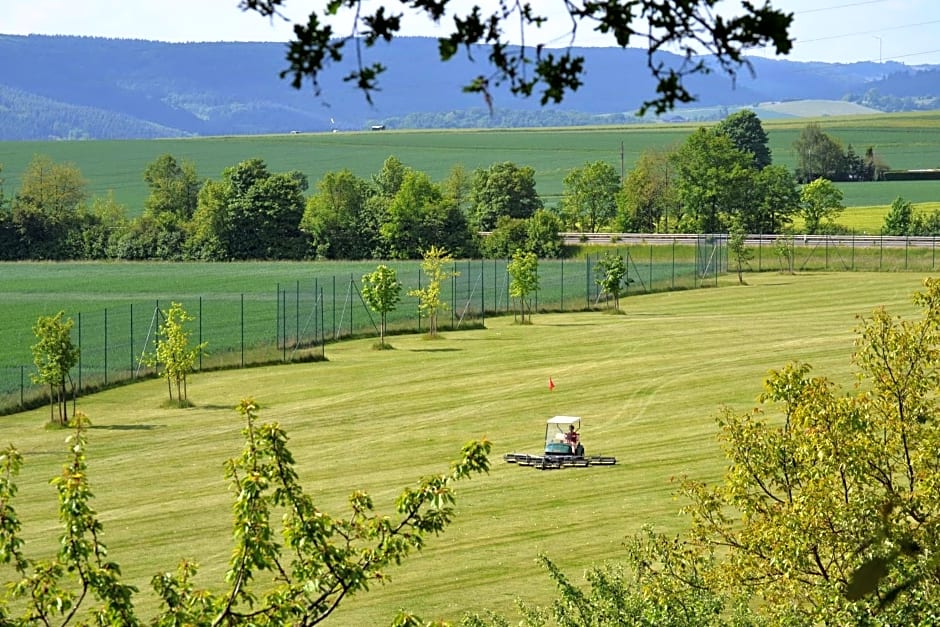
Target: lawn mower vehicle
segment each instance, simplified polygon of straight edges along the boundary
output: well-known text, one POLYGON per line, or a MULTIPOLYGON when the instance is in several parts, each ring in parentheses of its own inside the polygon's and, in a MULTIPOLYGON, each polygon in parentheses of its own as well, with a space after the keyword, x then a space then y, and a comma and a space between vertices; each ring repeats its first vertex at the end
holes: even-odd
POLYGON ((504 455, 504 460, 509 463, 514 463, 520 466, 529 466, 541 470, 556 469, 572 467, 586 467, 594 465, 614 465, 617 458, 606 456, 586 456, 581 437, 581 418, 572 416, 554 416, 546 421, 544 452, 540 454, 516 453, 508 453, 504 455))

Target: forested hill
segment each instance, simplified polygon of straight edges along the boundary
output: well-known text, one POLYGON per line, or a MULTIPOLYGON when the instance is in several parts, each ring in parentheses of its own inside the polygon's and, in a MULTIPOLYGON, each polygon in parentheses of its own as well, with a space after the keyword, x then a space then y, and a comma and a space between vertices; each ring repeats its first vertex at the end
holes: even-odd
MULTIPOLYGON (((436 39, 408 38, 367 50, 367 61, 379 60, 389 68, 371 107, 362 94, 341 80, 351 69, 345 61, 323 76, 321 97, 316 97, 310 87, 297 91, 278 75, 286 67, 284 43, 168 43, 104 38, 0 35, 0 140, 136 138, 357 130, 379 123, 391 127, 543 126, 632 122, 633 113, 654 90, 643 51, 593 48, 579 49, 586 58, 585 85, 559 106, 540 108, 536 97, 526 101, 497 90, 492 116, 479 95, 462 93, 461 87, 486 69, 460 54, 447 64, 438 61, 436 39)), ((894 62, 842 64, 806 63, 753 58, 756 77, 742 71, 735 84, 721 72, 689 81, 700 107, 735 108, 770 101, 813 99, 848 99, 886 111, 915 107, 940 108, 940 66, 911 67, 894 62)), ((486 51, 477 49, 474 58, 486 59, 486 51)), ((673 115, 702 119, 680 110, 673 115)))

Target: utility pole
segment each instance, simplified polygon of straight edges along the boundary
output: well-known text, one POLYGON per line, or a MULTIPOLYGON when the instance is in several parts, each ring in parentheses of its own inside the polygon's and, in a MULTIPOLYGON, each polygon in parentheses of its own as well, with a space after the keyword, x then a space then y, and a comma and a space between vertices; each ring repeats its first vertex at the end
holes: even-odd
POLYGON ((624 183, 624 144, 622 140, 620 144, 620 148, 621 182, 621 187, 624 183))

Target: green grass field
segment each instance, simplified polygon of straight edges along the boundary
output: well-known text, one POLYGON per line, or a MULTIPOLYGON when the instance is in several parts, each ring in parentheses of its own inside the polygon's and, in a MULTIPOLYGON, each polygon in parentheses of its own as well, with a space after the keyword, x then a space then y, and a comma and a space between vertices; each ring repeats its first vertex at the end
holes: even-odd
MULTIPOLYGON (((148 190, 142 176, 147 165, 163 153, 195 164, 199 177, 219 179, 224 168, 250 158, 261 157, 273 172, 296 170, 306 173, 312 186, 327 172, 347 168, 366 179, 379 170, 386 157, 393 155, 409 166, 428 173, 433 180, 441 181, 456 164, 470 171, 505 160, 535 168, 537 187, 547 206, 556 206, 563 189, 562 179, 569 170, 600 159, 620 169, 622 144, 624 169, 628 172, 644 149, 677 145, 700 125, 691 123, 572 128, 497 130, 394 131, 152 140, 55 142, 0 142, 0 162, 8 195, 19 187, 19 177, 35 154, 46 154, 56 161, 75 163, 87 180, 90 195, 103 197, 113 191, 116 200, 126 206, 130 216, 140 215, 148 190)), ((940 167, 940 112, 818 118, 823 130, 862 154, 870 145, 895 169, 940 167)), ((940 181, 903 183, 843 183, 847 206, 888 206, 899 194, 914 202, 940 201, 940 181)), ((797 163, 793 143, 809 119, 764 120, 775 162, 791 168, 797 163)))
MULTIPOLYGON (((395 495, 418 476, 443 470, 465 440, 486 436, 494 442, 493 472, 458 488, 458 522, 441 537, 430 540, 424 553, 391 570, 393 582, 345 602, 332 621, 340 625, 386 625, 400 607, 431 618, 458 619, 463 612, 486 607, 509 613, 517 596, 544 604, 552 591, 547 577, 533 562, 541 551, 552 557, 580 584, 583 567, 620 556, 622 539, 648 523, 669 531, 683 527, 670 480, 684 474, 715 481, 725 466, 716 442, 714 418, 722 404, 744 411, 752 405, 767 371, 799 358, 845 385, 852 384, 850 361, 857 317, 884 303, 894 314, 913 315, 910 297, 925 276, 919 273, 810 273, 794 275, 746 275, 748 286, 724 277, 719 288, 639 295, 624 300, 622 317, 596 312, 535 315, 534 325, 514 325, 510 317, 488 319, 486 329, 450 333, 433 342, 416 335, 393 337, 394 351, 373 351, 371 338, 330 345, 326 362, 198 374, 189 382, 190 398, 197 406, 186 410, 160 409, 167 389, 163 381, 147 381, 82 398, 78 404, 93 420, 89 449, 90 477, 111 557, 123 566, 125 578, 142 588, 137 603, 146 619, 154 608, 147 581, 156 572, 173 568, 178 558, 194 557, 202 566, 199 584, 214 587, 222 580, 229 552, 230 494, 222 476, 222 461, 240 451, 240 425, 232 406, 248 394, 262 404, 261 417, 286 427, 302 480, 323 509, 339 514, 349 492, 360 487, 372 493, 380 510, 388 511, 395 495), (588 453, 616 455, 617 466, 545 472, 503 464, 500 456, 507 451, 538 451, 546 418, 556 414, 580 415, 584 418, 583 438, 588 453)), ((42 429, 49 409, 40 409, 0 419, 0 441, 16 443, 26 457, 17 504, 32 558, 49 555, 56 547, 55 494, 48 481, 62 466, 65 433, 42 429)))

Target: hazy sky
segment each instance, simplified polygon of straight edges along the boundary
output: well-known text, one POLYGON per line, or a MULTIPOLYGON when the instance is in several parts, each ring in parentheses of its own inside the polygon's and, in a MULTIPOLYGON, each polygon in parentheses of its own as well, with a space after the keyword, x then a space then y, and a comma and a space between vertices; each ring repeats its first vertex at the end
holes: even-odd
MULTIPOLYGON (((257 14, 240 12, 237 0, 1 0, 0 5, 0 34, 62 34, 147 39, 176 42, 191 41, 287 41, 291 35, 290 25, 276 19, 273 23, 257 14)), ((789 59, 796 61, 842 62, 892 60, 910 64, 940 64, 940 0, 772 0, 773 6, 795 14, 792 35, 797 39, 789 59)), ((567 24, 561 0, 530 0, 541 14, 562 16, 555 21, 558 30, 528 35, 528 43, 544 43, 561 48, 569 42, 561 28, 567 24)), ((294 21, 303 21, 309 10, 321 8, 325 3, 306 0, 287 0, 285 14, 294 21)), ((408 34, 434 36, 442 32, 428 20, 416 18, 406 22, 408 34)), ((605 45, 603 40, 589 32, 580 32, 577 45, 605 45)), ((455 0, 456 5, 496 5, 495 0, 455 0)), ((757 56, 772 56, 755 50, 757 56)), ((397 8, 400 3, 387 3, 397 8)))

